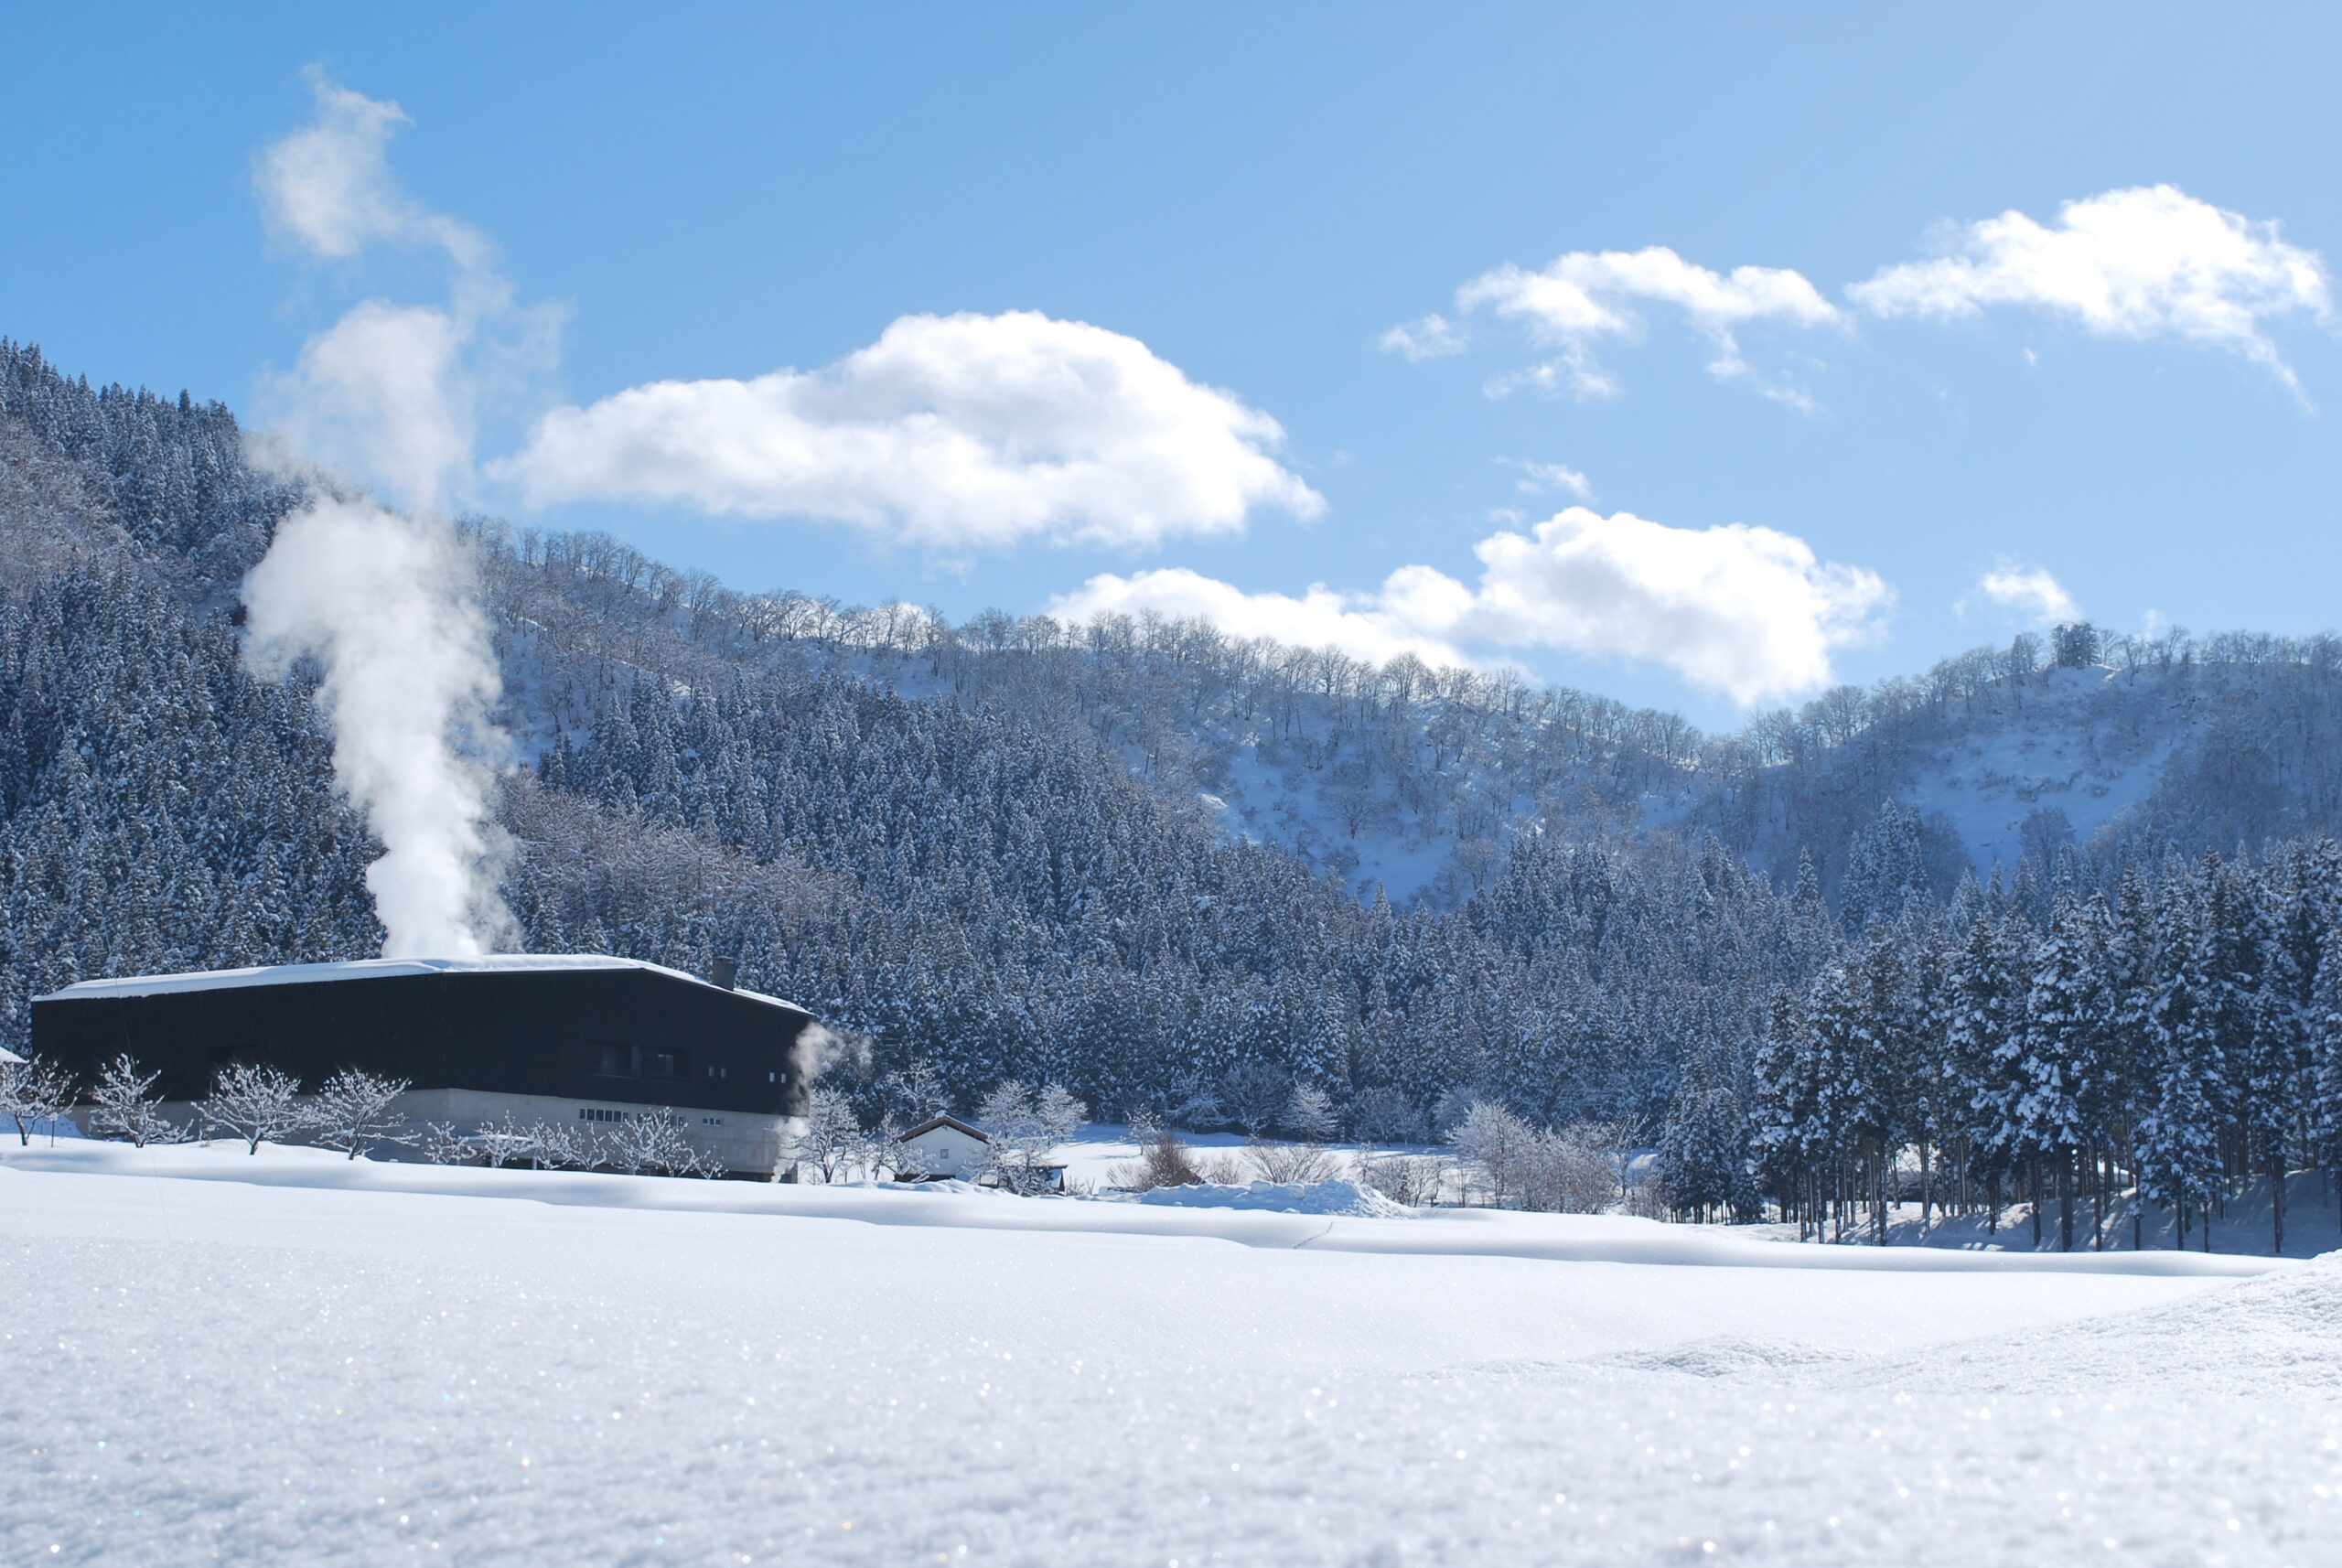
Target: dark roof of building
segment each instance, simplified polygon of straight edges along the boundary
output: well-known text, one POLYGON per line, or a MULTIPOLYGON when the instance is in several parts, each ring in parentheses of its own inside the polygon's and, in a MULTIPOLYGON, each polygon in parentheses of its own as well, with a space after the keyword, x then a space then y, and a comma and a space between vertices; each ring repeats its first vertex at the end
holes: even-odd
POLYGON ((162 994, 210 990, 467 972, 517 972, 635 970, 717 990, 797 1013, 808 1011, 794 1003, 739 988, 725 988, 685 972, 639 961, 596 954, 499 954, 447 958, 382 959, 270 966, 83 981, 34 1000, 62 1001, 162 994))
POLYGON ((898 1141, 907 1141, 939 1128, 948 1128, 984 1143, 990 1143, 989 1136, 978 1129, 946 1113, 933 1117, 898 1135, 898 1141))

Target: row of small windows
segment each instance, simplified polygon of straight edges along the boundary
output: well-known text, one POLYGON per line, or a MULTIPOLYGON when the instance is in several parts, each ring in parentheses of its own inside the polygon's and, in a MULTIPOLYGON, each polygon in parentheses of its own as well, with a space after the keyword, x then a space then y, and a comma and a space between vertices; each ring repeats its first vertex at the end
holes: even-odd
MULTIPOLYGON (((634 1120, 647 1113, 634 1112, 596 1107, 581 1107, 578 1111, 578 1119, 592 1122, 616 1122, 634 1120)), ((699 1121, 704 1126, 720 1126, 724 1124, 721 1116, 702 1116, 699 1121)))

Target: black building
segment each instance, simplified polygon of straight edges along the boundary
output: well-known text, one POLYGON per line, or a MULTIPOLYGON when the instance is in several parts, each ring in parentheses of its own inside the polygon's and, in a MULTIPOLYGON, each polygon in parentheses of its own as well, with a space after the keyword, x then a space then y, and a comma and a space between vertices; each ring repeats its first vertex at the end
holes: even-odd
POLYGON ((91 981, 33 1000, 32 1041, 38 1053, 92 1080, 102 1064, 125 1052, 162 1076, 156 1091, 169 1101, 192 1101, 207 1093, 215 1067, 234 1060, 269 1063, 314 1087, 343 1066, 410 1080, 418 1112, 474 1124, 499 1112, 594 1118, 650 1106, 675 1108, 699 1131, 738 1168, 747 1168, 780 1119, 802 1113, 804 1088, 792 1069, 793 1048, 812 1017, 795 1004, 644 962, 590 955, 515 955, 449 960, 381 960, 91 981))

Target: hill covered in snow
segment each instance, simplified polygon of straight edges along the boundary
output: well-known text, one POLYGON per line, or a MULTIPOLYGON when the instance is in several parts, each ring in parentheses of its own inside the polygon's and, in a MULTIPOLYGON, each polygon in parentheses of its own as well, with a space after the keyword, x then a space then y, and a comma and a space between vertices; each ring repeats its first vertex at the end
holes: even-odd
POLYGON ((1668 832, 1710 832, 1785 884, 1809 856, 1834 904, 1853 843, 1888 799, 1925 817, 1938 889, 2093 843, 2247 847, 2342 826, 2342 641, 2260 635, 2118 637, 2081 625, 1945 660, 1922 675, 1834 690, 1798 708, 1756 714, 1740 731, 1705 736, 1679 716, 1497 672, 1357 662, 1335 650, 1230 639, 1205 624, 1107 618, 1079 627, 989 611, 961 626, 906 603, 859 608, 795 592, 739 596, 704 577, 671 573, 615 540, 532 535, 478 522, 506 640, 511 723, 538 749, 592 726, 641 671, 685 687, 749 672, 820 672, 926 701, 973 704, 1110 752, 1166 800, 1230 842, 1274 844, 1365 897, 1454 908, 1482 888, 1521 833, 1608 841, 1668 832))
MULTIPOLYGON (((1391 1143, 1444 1133, 1476 1099, 1501 1102, 1540 1128, 1593 1120, 1714 1138, 1716 1171, 1746 1173, 1760 1100, 1790 1091, 1756 1067, 1786 1009, 1871 950, 1866 920, 1910 921, 1896 1051, 1964 1085, 1984 1059, 1946 1066, 1942 986, 1976 923, 2022 916, 2004 972, 2025 977, 2060 893, 2116 895, 2133 872, 2173 895, 2156 963, 2176 964, 2197 887, 2229 911, 2283 896, 2315 928, 2332 912, 2257 861, 2241 880, 2167 866, 2326 832, 2342 804, 2336 646, 2329 639, 2116 639, 2072 627, 1703 735, 1677 716, 1509 677, 1230 639, 1204 625, 1106 617, 1080 627, 989 612, 960 625, 901 604, 854 609, 800 593, 743 594, 597 535, 548 535, 469 519, 483 600, 493 618, 512 756, 499 814, 511 840, 500 890, 530 950, 605 951, 695 971, 736 956, 743 983, 801 999, 865 1046, 833 1078, 875 1122, 903 1074, 923 1062, 962 1111, 1002 1079, 1063 1083, 1100 1112, 1273 1129, 1295 1082, 1323 1087, 1344 1131, 1391 1143)), ((237 588, 301 490, 252 467, 225 408, 68 380, 29 349, 0 345, 0 1041, 23 1042, 27 997, 91 975, 373 956, 381 940, 364 876, 380 846, 334 788, 313 669, 263 682, 242 660, 237 588)), ((2206 1102, 2233 1124, 2218 1159, 2240 1181, 2265 1165, 2241 1087, 2206 1102)), ((2317 1034, 2296 1079, 2304 1105, 2333 1043, 2317 1034)), ((2136 1084, 2108 1147, 2126 1149, 2146 1104, 2136 1084)), ((2000 1129, 1961 1127, 1954 1145, 1995 1148, 2000 1129)))

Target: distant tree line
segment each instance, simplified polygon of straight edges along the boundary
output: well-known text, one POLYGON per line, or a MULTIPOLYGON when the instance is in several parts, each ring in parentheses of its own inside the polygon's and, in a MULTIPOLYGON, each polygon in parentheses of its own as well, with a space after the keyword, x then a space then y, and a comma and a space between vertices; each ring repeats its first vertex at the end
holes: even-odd
MULTIPOLYGON (((1967 880, 1947 908, 1935 906, 1913 880, 1899 905, 1876 908, 1801 987, 1776 990, 1762 1032, 1736 1047, 1715 1041, 1690 1059, 1665 1124, 1665 1174, 1674 1201, 1703 1212, 1756 1213, 1767 1200, 1816 1231, 1866 1218, 1882 1240, 1893 1203, 1917 1197, 1923 1228, 1931 1213, 1998 1213, 2007 1201, 2028 1201, 2036 1244, 2050 1214, 2060 1247, 2139 1244, 2144 1214, 2157 1209, 2209 1246, 2208 1215, 2245 1178, 2270 1180, 2274 1248, 2283 1250, 2287 1175, 2342 1167, 2342 847, 2325 838, 2272 844, 2258 860, 2168 856, 2122 867, 2111 889, 2085 886, 2070 852, 2036 888, 2010 894, 1967 880)), ((1832 918, 1810 892, 1798 918, 1820 927, 1832 918)), ((1906 832, 1892 802, 1881 814, 1881 839, 1906 832)))

